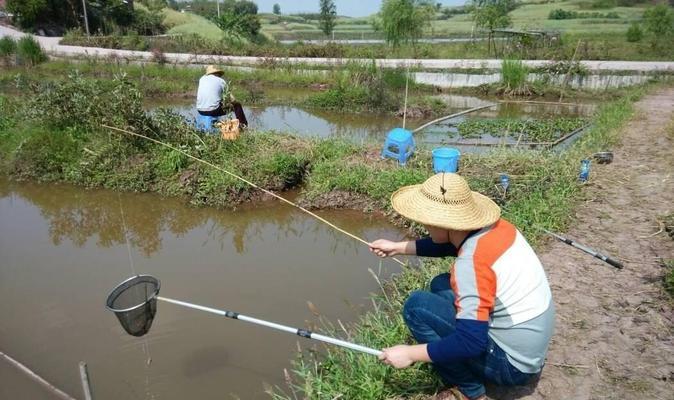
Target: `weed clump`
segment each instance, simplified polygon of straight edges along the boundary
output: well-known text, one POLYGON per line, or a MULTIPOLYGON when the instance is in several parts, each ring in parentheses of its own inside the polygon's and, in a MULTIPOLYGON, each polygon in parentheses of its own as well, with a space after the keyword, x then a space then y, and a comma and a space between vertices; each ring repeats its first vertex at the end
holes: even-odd
POLYGON ((0 58, 5 66, 11 64, 11 58, 16 54, 17 44, 15 40, 10 36, 3 36, 0 40, 0 58))
POLYGON ((521 60, 514 60, 504 59, 502 63, 501 76, 501 80, 498 91, 504 95, 509 96, 529 96, 534 94, 531 87, 527 82, 527 78, 530 70, 523 64, 521 60))
POLYGON ((665 274, 663 278, 663 286, 666 292, 674 299, 674 259, 670 259, 662 262, 665 269, 665 274))
POLYGON ((36 39, 28 35, 21 38, 17 43, 16 49, 17 63, 20 65, 34 66, 46 61, 48 58, 46 54, 36 39))
MULTIPOLYGON (((364 66, 352 64, 342 73, 338 76, 336 85, 324 92, 312 96, 308 99, 308 103, 313 106, 327 108, 344 110, 357 108, 375 111, 394 111, 395 103, 389 89, 389 84, 396 86, 401 85, 401 80, 398 74, 387 72, 382 68, 378 68, 373 61, 369 66, 364 66)), ((404 86, 404 79, 402 85, 404 86)))

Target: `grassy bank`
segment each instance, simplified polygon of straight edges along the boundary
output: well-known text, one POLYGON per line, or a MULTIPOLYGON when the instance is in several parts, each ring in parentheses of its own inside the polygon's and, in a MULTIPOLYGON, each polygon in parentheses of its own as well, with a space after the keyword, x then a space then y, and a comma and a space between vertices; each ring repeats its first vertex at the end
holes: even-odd
MULTIPOLYGON (((371 64, 349 63, 338 69, 324 70, 305 69, 300 66, 270 62, 255 69, 226 69, 225 78, 231 85, 234 95, 245 104, 260 103, 300 104, 313 107, 335 109, 348 108, 351 112, 368 111, 395 111, 402 105, 402 98, 397 94, 404 90, 405 74, 404 70, 379 68, 371 64), (304 89, 305 96, 271 97, 265 95, 265 90, 273 88, 304 89)), ((199 79, 203 74, 203 66, 192 67, 154 64, 129 64, 120 59, 106 60, 88 59, 81 62, 53 61, 30 68, 16 66, 0 69, 0 89, 20 93, 30 93, 42 82, 66 82, 73 78, 96 83, 108 89, 112 88, 116 79, 121 78, 134 84, 146 99, 161 99, 169 95, 173 96, 195 98, 199 79)), ((410 87, 413 101, 410 105, 423 105, 425 100, 418 100, 433 92, 431 87, 411 83, 410 87)))
MULTIPOLYGON (((246 133, 236 142, 221 141, 217 138, 201 136, 181 118, 168 112, 147 115, 142 110, 143 93, 126 77, 117 77, 106 87, 78 75, 57 82, 35 83, 34 91, 20 99, 0 96, 0 169, 16 179, 55 181, 133 191, 153 191, 170 196, 182 196, 193 203, 226 206, 260 198, 260 193, 225 174, 205 167, 174 151, 104 129, 101 124, 116 126, 151 136, 247 178, 268 189, 280 191, 301 186, 301 193, 308 205, 327 200, 335 193, 346 193, 354 198, 366 198, 371 208, 389 211, 388 198, 399 186, 421 182, 432 173, 431 155, 420 150, 404 169, 391 160, 380 160, 376 148, 365 148, 340 140, 310 140, 261 132, 246 133)), ((594 152, 608 149, 616 142, 618 130, 632 114, 632 104, 645 90, 637 88, 628 91, 619 99, 606 104, 597 112, 592 129, 568 151, 560 154, 544 152, 500 151, 484 155, 463 155, 461 169, 474 189, 499 200, 506 218, 514 222, 535 244, 539 238, 533 225, 561 231, 569 220, 575 203, 582 197, 577 179, 579 161, 594 152), (511 175, 511 184, 507 198, 503 200, 496 186, 501 172, 511 175)), ((378 399, 418 395, 435 391, 439 384, 426 365, 394 371, 370 357, 331 348, 318 359, 313 352, 298 358, 288 388, 277 390, 273 396, 279 398, 307 397, 320 398, 378 399)), ((374 299, 375 310, 364 315, 358 323, 348 329, 351 340, 378 348, 411 341, 399 313, 408 291, 424 287, 437 272, 448 270, 449 260, 426 263, 421 269, 408 268, 386 285, 386 294, 374 299)))
MULTIPOLYGON (((349 63, 333 69, 318 69, 270 61, 254 69, 227 69, 225 75, 237 99, 245 105, 280 104, 355 112, 375 111, 402 114, 406 76, 404 70, 376 68, 372 63, 349 63)), ((195 99, 198 82, 203 73, 203 66, 192 67, 180 65, 142 64, 129 63, 122 58, 104 59, 89 58, 79 61, 52 61, 29 68, 22 66, 10 66, 0 69, 0 91, 7 93, 26 94, 35 92, 37 87, 46 82, 67 82, 74 78, 96 84, 111 91, 117 78, 134 84, 146 100, 155 101, 178 97, 195 99)), ((452 93, 486 97, 508 94, 515 97, 521 92, 528 98, 548 99, 557 101, 562 95, 565 100, 602 99, 607 100, 622 96, 626 89, 589 90, 566 88, 552 85, 541 80, 513 86, 499 83, 474 87, 451 89, 452 93)), ((410 82, 408 109, 408 117, 425 119, 442 116, 452 111, 447 104, 434 96, 438 91, 433 87, 410 82)), ((560 67, 536 71, 552 78, 569 71, 568 63, 559 63, 560 67)))

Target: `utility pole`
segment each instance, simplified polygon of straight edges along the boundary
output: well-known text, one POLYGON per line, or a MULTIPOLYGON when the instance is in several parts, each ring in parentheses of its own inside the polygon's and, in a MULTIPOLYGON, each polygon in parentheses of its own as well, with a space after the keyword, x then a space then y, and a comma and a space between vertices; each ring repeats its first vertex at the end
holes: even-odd
POLYGON ((217 15, 219 19, 220 17, 220 12, 219 1, 221 0, 216 0, 217 8, 217 15))
POLYGON ((87 36, 90 36, 90 32, 89 28, 88 19, 87 13, 86 0, 82 0, 83 8, 83 12, 85 24, 85 28, 87 36))

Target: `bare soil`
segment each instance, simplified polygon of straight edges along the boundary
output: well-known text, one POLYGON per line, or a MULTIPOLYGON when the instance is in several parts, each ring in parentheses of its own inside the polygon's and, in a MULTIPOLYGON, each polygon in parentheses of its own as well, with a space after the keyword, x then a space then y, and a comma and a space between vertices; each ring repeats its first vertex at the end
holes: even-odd
POLYGON ((662 261, 674 258, 674 241, 665 233, 663 219, 674 211, 674 88, 666 88, 647 96, 636 104, 637 115, 624 130, 621 144, 614 152, 614 162, 608 165, 594 164, 591 179, 584 191, 586 199, 577 209, 573 227, 566 233, 569 237, 622 261, 626 268, 619 270, 561 242, 552 240, 540 255, 549 277, 557 310, 556 330, 541 380, 528 386, 506 390, 491 387, 487 394, 494 399, 674 399, 674 319, 673 302, 661 288, 665 270, 662 261))

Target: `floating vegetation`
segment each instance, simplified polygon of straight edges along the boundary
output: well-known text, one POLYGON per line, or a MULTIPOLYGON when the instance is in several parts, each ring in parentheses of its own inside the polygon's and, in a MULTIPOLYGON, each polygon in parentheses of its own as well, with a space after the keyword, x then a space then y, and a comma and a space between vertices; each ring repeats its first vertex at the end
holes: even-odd
POLYGON ((508 137, 520 138, 525 141, 532 142, 548 142, 559 138, 567 134, 588 124, 588 120, 584 118, 574 118, 562 117, 564 118, 544 119, 492 118, 488 119, 484 118, 476 118, 466 119, 457 125, 458 132, 464 139, 471 138, 480 138, 484 135, 490 135, 496 137, 508 137))

